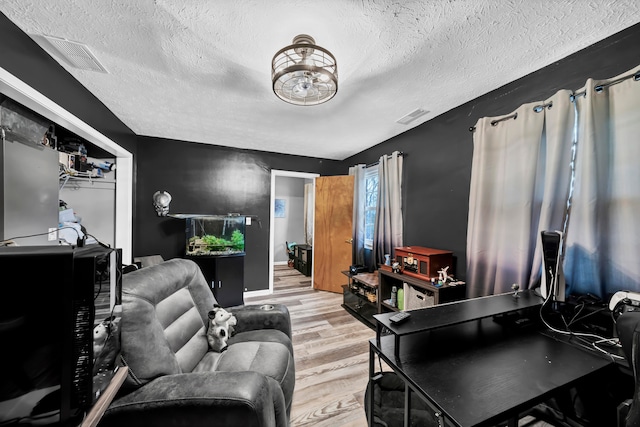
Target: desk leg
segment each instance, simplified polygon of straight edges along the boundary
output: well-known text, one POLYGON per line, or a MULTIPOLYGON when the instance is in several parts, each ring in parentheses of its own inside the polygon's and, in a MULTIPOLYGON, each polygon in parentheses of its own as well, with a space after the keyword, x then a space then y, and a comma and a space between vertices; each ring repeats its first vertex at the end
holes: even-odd
POLYGON ((411 389, 406 381, 405 382, 405 394, 404 417, 404 426, 406 427, 410 427, 411 423, 410 421, 411 419, 411 389))
POLYGON ((374 375, 375 363, 374 359, 375 357, 375 353, 373 347, 370 342, 369 367, 369 399, 365 404, 368 408, 368 427, 373 427, 373 420, 374 416, 373 412, 374 404, 374 395, 375 385, 373 379, 374 375))
POLYGON ((399 358, 399 352, 400 340, 400 336, 396 334, 394 336, 394 353, 396 360, 399 358))

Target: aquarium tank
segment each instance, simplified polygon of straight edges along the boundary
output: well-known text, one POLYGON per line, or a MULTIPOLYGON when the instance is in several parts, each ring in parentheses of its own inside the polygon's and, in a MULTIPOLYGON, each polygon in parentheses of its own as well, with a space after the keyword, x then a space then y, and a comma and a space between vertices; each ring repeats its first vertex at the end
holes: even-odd
POLYGON ((186 255, 191 256, 214 256, 238 254, 244 253, 245 249, 245 216, 229 215, 189 215, 183 214, 179 216, 186 220, 186 255))

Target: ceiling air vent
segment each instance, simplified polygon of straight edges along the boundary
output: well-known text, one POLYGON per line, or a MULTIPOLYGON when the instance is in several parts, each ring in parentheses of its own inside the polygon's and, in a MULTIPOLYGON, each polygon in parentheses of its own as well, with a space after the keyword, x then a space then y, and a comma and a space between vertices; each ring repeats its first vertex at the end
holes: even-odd
POLYGON ((46 50, 48 50, 56 56, 62 59, 70 65, 79 69, 107 73, 106 69, 93 54, 89 48, 84 44, 57 37, 41 35, 32 35, 41 45, 46 50), (52 48, 53 52, 49 49, 47 47, 52 48))
POLYGON ((420 117, 430 112, 419 108, 409 113, 396 121, 398 123, 406 125, 420 117))

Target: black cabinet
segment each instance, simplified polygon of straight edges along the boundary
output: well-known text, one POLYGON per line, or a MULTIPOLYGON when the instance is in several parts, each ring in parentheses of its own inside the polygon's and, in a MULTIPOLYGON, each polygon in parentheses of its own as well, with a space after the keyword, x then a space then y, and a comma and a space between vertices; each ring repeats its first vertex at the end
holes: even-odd
POLYGON ((349 278, 349 283, 343 286, 343 302, 342 307, 363 323, 373 329, 375 329, 375 320, 373 316, 378 313, 377 304, 378 282, 378 273, 361 273, 353 276, 349 271, 343 271, 341 272, 349 278))
POLYGON ((243 295, 244 291, 244 254, 235 254, 226 256, 201 256, 187 257, 198 264, 219 305, 223 307, 230 307, 240 305, 244 305, 243 295))
POLYGON ((295 248, 294 267, 299 271, 306 276, 310 276, 312 271, 312 246, 304 244, 305 245, 296 245, 295 248))

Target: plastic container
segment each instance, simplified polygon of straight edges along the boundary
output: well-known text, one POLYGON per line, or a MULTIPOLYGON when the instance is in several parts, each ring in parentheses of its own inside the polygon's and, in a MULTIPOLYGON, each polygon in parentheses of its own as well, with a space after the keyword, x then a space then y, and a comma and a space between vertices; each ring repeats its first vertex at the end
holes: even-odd
POLYGON ((399 310, 404 310, 404 290, 403 288, 399 288, 397 292, 397 306, 399 310))

